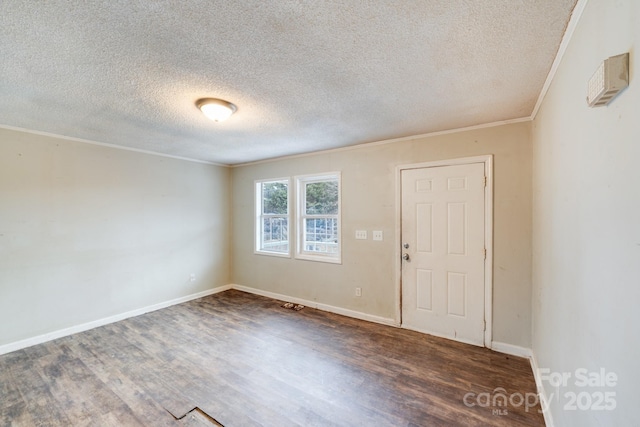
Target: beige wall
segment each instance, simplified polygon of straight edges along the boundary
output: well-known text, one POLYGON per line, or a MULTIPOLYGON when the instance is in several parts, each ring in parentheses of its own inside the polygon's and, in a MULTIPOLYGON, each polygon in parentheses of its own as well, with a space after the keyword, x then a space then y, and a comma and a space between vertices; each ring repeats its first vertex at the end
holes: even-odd
POLYGON ((203 291, 229 282, 229 206, 230 171, 225 168, 20 132, 0 129, 0 345, 14 342, 203 291), (190 273, 196 273, 196 282, 189 282, 190 273))
POLYGON ((232 279, 237 284, 386 318, 394 318, 396 307, 396 266, 395 262, 396 236, 396 165, 443 159, 493 154, 495 167, 494 264, 494 341, 530 348, 531 274, 531 148, 529 123, 519 123, 420 139, 273 161, 233 168, 233 256, 232 279), (254 180, 324 172, 342 171, 342 198, 343 264, 339 265, 266 256, 254 254, 254 180), (354 233, 356 229, 384 231, 384 242, 379 242, 354 240, 354 233), (355 297, 354 287, 362 287, 362 297, 355 297))
POLYGON ((633 0, 599 0, 588 2, 542 107, 534 122, 533 134, 534 154, 534 239, 533 350, 540 367, 573 375, 567 385, 575 385, 575 370, 581 368, 597 373, 602 368, 619 375, 618 386, 606 389, 571 387, 555 389, 545 382, 547 394, 613 391, 616 395, 617 407, 615 411, 568 411, 563 409, 566 398, 552 399, 552 414, 556 426, 640 426, 640 413, 637 409, 640 369, 638 364, 640 328, 640 141, 640 89, 638 80, 640 36, 640 2, 633 0), (607 107, 589 109, 585 102, 587 82, 604 58, 631 51, 631 86, 607 107))

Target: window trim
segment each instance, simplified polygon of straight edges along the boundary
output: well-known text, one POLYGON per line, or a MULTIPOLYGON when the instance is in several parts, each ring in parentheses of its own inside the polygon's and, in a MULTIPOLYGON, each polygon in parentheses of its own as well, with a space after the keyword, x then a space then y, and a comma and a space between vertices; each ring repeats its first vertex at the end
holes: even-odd
POLYGON ((291 258, 292 254, 292 249, 294 242, 295 228, 292 228, 292 184, 290 176, 289 177, 275 178, 254 180, 254 187, 254 254, 286 258, 291 258), (272 183, 275 182, 287 182, 287 215, 274 215, 277 216, 286 216, 288 223, 288 252, 277 252, 260 249, 262 234, 262 219, 264 218, 262 202, 262 185, 266 183, 272 183))
POLYGON ((296 249, 294 257, 297 259, 338 264, 342 264, 342 188, 341 171, 314 174, 300 175, 294 177, 295 181, 296 213, 295 217, 296 229, 296 242, 295 247, 296 249), (316 253, 303 250, 304 234, 305 230, 304 223, 305 215, 302 213, 306 210, 304 205, 306 197, 302 193, 305 183, 326 181, 330 180, 337 180, 338 184, 338 212, 336 216, 338 223, 337 236, 338 234, 338 250, 337 254, 328 254, 316 253))

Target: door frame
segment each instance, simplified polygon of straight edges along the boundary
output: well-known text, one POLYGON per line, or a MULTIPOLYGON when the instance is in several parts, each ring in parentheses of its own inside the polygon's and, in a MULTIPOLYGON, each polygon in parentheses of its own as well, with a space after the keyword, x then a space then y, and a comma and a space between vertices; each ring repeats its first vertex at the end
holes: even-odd
POLYGON ((492 325, 493 265, 493 154, 479 156, 466 157, 399 165, 396 168, 396 231, 395 265, 396 279, 396 305, 395 322, 399 327, 404 328, 402 321, 402 260, 402 171, 404 170, 444 166, 449 166, 478 163, 483 163, 485 175, 487 180, 484 197, 485 221, 485 241, 486 257, 484 261, 484 318, 485 322, 484 341, 484 347, 492 348, 492 325))

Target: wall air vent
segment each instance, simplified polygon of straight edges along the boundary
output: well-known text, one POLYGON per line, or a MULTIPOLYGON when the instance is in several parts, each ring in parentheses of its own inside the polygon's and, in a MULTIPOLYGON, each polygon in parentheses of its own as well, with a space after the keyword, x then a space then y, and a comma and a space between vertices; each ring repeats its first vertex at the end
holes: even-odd
POLYGON ((590 107, 595 107, 608 105, 615 97, 621 91, 628 86, 629 80, 629 53, 625 53, 619 55, 613 56, 605 60, 599 67, 589 81, 588 86, 588 91, 587 102, 590 107))

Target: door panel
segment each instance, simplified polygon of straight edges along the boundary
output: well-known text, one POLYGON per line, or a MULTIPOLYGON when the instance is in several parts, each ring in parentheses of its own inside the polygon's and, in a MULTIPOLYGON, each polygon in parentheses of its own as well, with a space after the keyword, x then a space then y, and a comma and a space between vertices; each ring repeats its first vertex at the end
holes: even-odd
POLYGON ((416 232, 417 249, 419 252, 428 253, 432 253, 432 237, 433 235, 432 230, 433 226, 432 221, 433 204, 429 204, 421 203, 416 205, 416 222, 417 234, 416 232))
POLYGON ((417 301, 417 309, 426 310, 432 310, 432 270, 417 269, 417 282, 416 287, 417 293, 416 297, 417 301))
POLYGON ((403 253, 410 257, 403 262, 402 273, 402 322, 404 327, 479 345, 484 345, 484 217, 484 163, 472 163, 461 165, 410 169, 401 171, 402 199, 402 235, 403 253))

